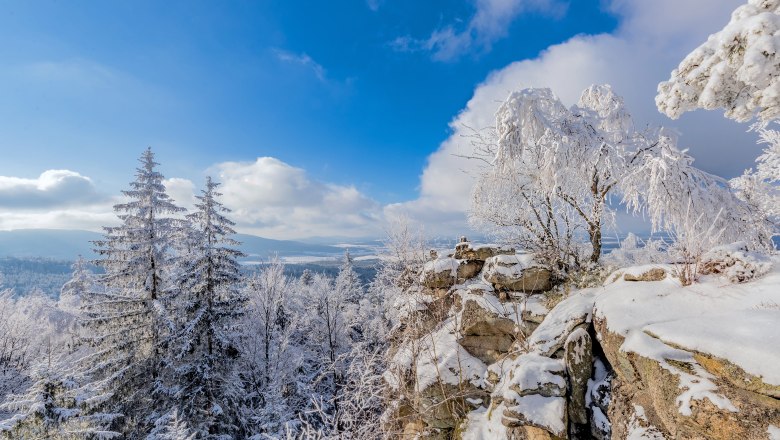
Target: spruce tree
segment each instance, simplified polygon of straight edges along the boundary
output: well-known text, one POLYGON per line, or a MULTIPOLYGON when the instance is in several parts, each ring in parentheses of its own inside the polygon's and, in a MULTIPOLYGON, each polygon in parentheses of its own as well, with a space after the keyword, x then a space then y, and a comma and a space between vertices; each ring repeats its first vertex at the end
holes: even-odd
POLYGON ((187 216, 191 229, 190 253, 184 256, 177 286, 176 304, 183 323, 172 339, 172 358, 170 362, 175 391, 174 402, 179 408, 179 416, 197 438, 217 438, 241 435, 244 424, 239 417, 239 399, 241 394, 234 366, 239 353, 237 349, 239 320, 245 311, 246 297, 239 292, 240 270, 237 258, 243 254, 233 248, 240 243, 228 237, 236 232, 231 227, 235 224, 223 215, 230 211, 216 200, 221 194, 216 191, 218 185, 209 178, 195 206, 196 211, 187 216))
POLYGON ((49 359, 35 367, 31 375, 32 385, 22 394, 9 396, 6 403, 0 405, 0 409, 9 410, 14 414, 10 419, 0 421, 0 438, 11 440, 41 439, 57 440, 106 439, 118 437, 119 433, 103 429, 116 416, 112 414, 94 413, 88 414, 82 398, 83 394, 76 381, 68 375, 64 365, 60 362, 52 362, 49 354, 49 359))
POLYGON ((94 347, 94 352, 82 360, 85 369, 84 374, 92 379, 91 388, 95 391, 92 401, 97 403, 97 409, 114 411, 126 415, 124 430, 134 438, 149 431, 151 422, 161 410, 160 376, 163 356, 172 327, 166 311, 171 292, 170 271, 173 265, 172 243, 181 222, 171 216, 182 211, 165 192, 162 174, 156 170, 157 164, 150 148, 141 157, 135 180, 123 194, 128 200, 113 207, 122 223, 118 226, 105 228, 104 238, 96 242, 98 254, 103 258, 97 261, 106 271, 98 280, 99 287, 86 294, 81 322, 85 331, 84 340, 94 347))

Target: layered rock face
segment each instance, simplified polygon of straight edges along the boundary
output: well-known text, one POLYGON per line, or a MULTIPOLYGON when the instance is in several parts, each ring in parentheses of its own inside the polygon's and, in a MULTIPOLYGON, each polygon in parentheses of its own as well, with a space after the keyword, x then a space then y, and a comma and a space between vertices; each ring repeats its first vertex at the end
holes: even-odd
MULTIPOLYGON (((695 303, 696 291, 681 287, 669 266, 658 265, 624 269, 607 276, 604 286, 568 292, 553 286, 550 269, 530 255, 495 246, 475 246, 464 240, 451 252, 431 260, 422 272, 416 301, 424 305, 396 332, 390 369, 385 377, 396 399, 393 423, 399 438, 472 439, 621 439, 625 438, 672 439, 767 439, 776 426, 780 431, 780 388, 776 378, 750 371, 714 352, 664 339, 652 331, 673 335, 670 322, 685 325, 709 312, 716 321, 720 308, 734 308, 727 302, 710 307, 709 302, 695 303)), ((764 283, 777 286, 780 302, 780 273, 776 279, 764 283)), ((780 345, 771 348, 780 360, 780 345)))

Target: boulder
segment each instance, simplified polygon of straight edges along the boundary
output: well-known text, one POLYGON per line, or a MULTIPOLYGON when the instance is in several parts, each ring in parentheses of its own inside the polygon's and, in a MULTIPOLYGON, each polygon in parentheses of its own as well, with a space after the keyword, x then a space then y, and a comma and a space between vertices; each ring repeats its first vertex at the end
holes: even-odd
POLYGON ((466 300, 462 311, 460 323, 461 337, 457 342, 471 354, 487 364, 491 364, 496 361, 510 349, 515 339, 514 333, 515 322, 496 313, 485 309, 473 300, 466 300))
POLYGON ((769 272, 772 266, 771 259, 765 255, 749 251, 747 245, 743 242, 740 242, 727 245, 714 248, 702 256, 700 268, 700 273, 705 275, 710 274, 719 274, 733 283, 742 283, 762 276, 769 272))
POLYGON ((522 309, 521 318, 524 321, 536 324, 541 324, 549 312, 550 310, 546 304, 546 300, 543 296, 535 295, 530 295, 521 300, 523 305, 522 309))
POLYGON ((469 402, 480 402, 486 400, 489 396, 485 391, 478 388, 469 382, 465 381, 458 385, 440 382, 427 387, 419 393, 416 409, 425 423, 430 428, 443 429, 447 430, 455 428, 464 419, 465 414, 479 406, 469 402))
POLYGON ((556 437, 545 430, 532 426, 521 426, 508 429, 508 440, 560 440, 560 437, 556 437))
POLYGON ((588 290, 573 294, 556 305, 550 312, 528 340, 531 347, 546 356, 552 356, 558 351, 562 349, 567 338, 577 327, 586 326, 590 322, 594 303, 597 294, 597 290, 588 290))
POLYGON ((648 282, 657 281, 663 280, 666 276, 666 271, 662 268, 651 268, 646 271, 637 274, 632 272, 624 273, 623 277, 625 281, 629 281, 633 282, 644 281, 648 282))
POLYGON ((455 249, 454 258, 470 261, 479 261, 483 262, 492 257, 499 255, 511 255, 515 254, 515 250, 513 248, 490 245, 474 245, 469 242, 460 242, 455 249))
POLYGON ((566 370, 569 382, 568 411, 569 418, 573 423, 584 425, 588 423, 588 415, 586 409, 586 394, 588 386, 588 380, 592 377, 593 367, 592 342, 589 333, 581 326, 571 333, 566 340, 564 346, 566 370))
POLYGON ((536 261, 532 254, 516 254, 514 255, 499 255, 488 258, 485 262, 483 273, 483 278, 497 289, 502 290, 529 292, 539 292, 551 289, 551 272, 548 267, 536 261))
POLYGON ((505 369, 506 376, 504 383, 505 390, 503 397, 506 402, 517 398, 533 394, 545 397, 566 397, 567 387, 565 376, 565 364, 560 360, 551 358, 534 353, 527 353, 516 357, 505 369))
POLYGON ((424 286, 433 289, 447 289, 455 284, 459 264, 458 260, 451 258, 441 258, 427 262, 424 266, 420 278, 420 283, 424 286))
POLYGON ((512 403, 506 403, 506 407, 502 414, 502 423, 509 428, 530 426, 542 429, 550 433, 553 437, 564 438, 568 437, 567 436, 566 398, 562 397, 549 397, 533 394, 517 398, 512 403))
MULTIPOLYGON (((766 438, 766 431, 769 424, 780 419, 780 400, 735 386, 724 376, 717 376, 718 368, 710 365, 706 370, 696 361, 692 352, 689 360, 682 362, 670 358, 663 362, 621 349, 625 341, 625 337, 610 331, 606 321, 609 317, 594 321, 599 340, 606 356, 615 371, 616 375, 612 382, 612 393, 608 419, 613 420, 612 431, 613 438, 625 438, 630 428, 626 422, 631 419, 635 406, 642 406, 645 420, 670 438, 726 440, 731 439, 766 438), (708 398, 690 401, 690 415, 683 414, 680 410, 680 396, 686 391, 680 387, 681 379, 675 370, 690 375, 699 375, 705 372, 706 377, 697 381, 709 380, 717 386, 713 392, 726 398, 737 412, 717 406, 708 398)), ((676 353, 674 357, 681 358, 682 349, 668 346, 668 351, 676 353)), ((659 346, 664 343, 658 339, 659 346)))
POLYGON ((457 282, 462 283, 478 275, 483 267, 483 262, 479 261, 459 260, 458 265, 456 272, 457 282))

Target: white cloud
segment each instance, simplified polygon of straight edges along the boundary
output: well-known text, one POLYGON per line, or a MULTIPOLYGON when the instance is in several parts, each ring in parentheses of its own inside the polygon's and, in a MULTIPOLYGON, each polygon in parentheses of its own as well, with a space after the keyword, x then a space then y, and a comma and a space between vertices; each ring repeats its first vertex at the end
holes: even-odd
POLYGON ((196 192, 195 184, 191 180, 182 178, 171 178, 169 179, 165 179, 163 183, 166 189, 167 194, 173 199, 176 205, 186 209, 191 210, 196 202, 195 196, 196 192))
POLYGON ((434 60, 441 61, 447 61, 452 60, 472 51, 489 51, 493 43, 507 36, 510 25, 521 13, 529 11, 537 11, 556 16, 566 11, 566 4, 557 0, 476 0, 474 14, 461 30, 453 23, 437 29, 426 39, 417 39, 407 36, 396 38, 390 46, 399 51, 412 51, 423 50, 431 52, 434 60))
POLYGON ((321 182, 311 179, 303 169, 297 168, 271 157, 261 157, 252 162, 227 162, 218 164, 212 168, 217 174, 216 180, 222 183, 219 190, 223 195, 222 199, 225 205, 233 210, 232 218, 237 222, 237 228, 243 232, 274 238, 301 238, 317 236, 350 236, 355 237, 375 235, 379 232, 380 206, 353 186, 321 182))
POLYGON ((320 82, 327 82, 326 71, 324 67, 313 59, 306 53, 297 54, 279 49, 272 49, 278 60, 283 62, 301 66, 311 71, 320 82))
POLYGON ((452 133, 429 158, 421 177, 419 199, 386 207, 386 213, 405 213, 428 225, 426 229, 454 234, 466 229, 464 214, 469 206, 473 177, 478 171, 479 163, 455 156, 471 154, 473 149, 467 136, 471 133, 467 127, 483 128, 492 125, 495 111, 510 91, 527 87, 549 87, 567 104, 574 104, 582 90, 593 83, 609 83, 624 97, 638 124, 660 124, 678 129, 682 135, 680 141, 685 148, 689 146, 700 167, 727 177, 739 174, 743 168, 748 167, 758 150, 753 135, 745 133, 746 127, 723 119, 719 114, 700 112, 687 115, 673 122, 656 111, 654 100, 657 84, 666 78, 683 56, 726 22, 730 13, 743 0, 726 0, 719 2, 704 0, 615 0, 608 6, 621 16, 620 26, 614 34, 575 37, 561 44, 551 46, 536 58, 516 62, 492 73, 475 89, 473 97, 451 123, 452 133))
POLYGON ((90 179, 76 172, 67 170, 47 170, 36 178, 25 178, 0 176, 0 207, 9 208, 49 208, 96 203, 102 201, 106 198, 99 195, 90 179))
POLYGON ((98 191, 90 178, 69 170, 46 170, 38 178, 27 178, 0 176, 0 230, 34 228, 75 229, 100 230, 103 225, 111 225, 117 223, 111 207, 117 200, 98 191))
MULTIPOLYGON (((381 235, 382 210, 380 205, 353 186, 322 182, 310 178, 306 171, 270 157, 262 157, 250 162, 227 162, 216 164, 208 170, 222 184, 219 188, 222 202, 233 211, 230 216, 237 224, 237 231, 279 239, 296 239, 319 236, 364 237, 381 235)), ((36 179, 0 176, 0 230, 37 228, 101 230, 102 226, 115 225, 118 221, 111 207, 122 199, 120 195, 110 197, 99 194, 89 178, 72 171, 62 170, 49 170, 36 179)), ((170 178, 163 181, 168 193, 179 206, 192 209, 199 190, 191 179, 170 178)))

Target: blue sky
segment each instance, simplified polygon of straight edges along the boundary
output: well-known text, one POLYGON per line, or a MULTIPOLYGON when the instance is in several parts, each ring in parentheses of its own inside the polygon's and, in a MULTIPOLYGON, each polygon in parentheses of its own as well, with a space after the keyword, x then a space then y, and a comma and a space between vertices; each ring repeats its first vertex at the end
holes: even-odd
POLYGON ((34 176, 46 169, 67 167, 117 189, 126 183, 135 157, 149 144, 158 152, 168 174, 195 178, 207 165, 228 160, 249 160, 268 155, 305 169, 316 179, 355 184, 380 202, 397 202, 413 197, 425 159, 448 134, 448 122, 465 104, 476 86, 490 71, 517 59, 535 56, 541 49, 579 33, 610 31, 616 20, 599 8, 599 1, 577 1, 564 12, 535 11, 513 22, 507 37, 493 43, 491 50, 479 47, 451 60, 437 61, 426 51, 400 51, 391 43, 399 37, 427 38, 434 29, 448 25, 463 26, 475 10, 470 2, 389 0, 375 6, 358 0, 330 2, 295 1, 219 2, 69 2, 41 1, 4 3, 0 10, 0 52, 5 78, 0 86, 2 147, 7 159, 0 163, 0 173, 34 176))
MULTIPOLYGON (((206 173, 215 174, 238 192, 227 194, 245 231, 287 239, 318 235, 363 235, 375 233, 387 212, 401 210, 435 225, 441 220, 462 226, 464 207, 441 198, 431 204, 425 201, 440 189, 459 186, 459 164, 449 167, 455 183, 425 180, 436 172, 437 160, 459 136, 451 121, 468 122, 479 93, 519 61, 543 63, 550 50, 602 35, 636 44, 652 31, 637 39, 626 27, 641 27, 649 14, 661 15, 669 0, 659 1, 657 10, 641 5, 641 0, 435 0, 356 0, 327 2, 297 1, 196 2, 188 1, 32 1, 2 2, 0 11, 0 195, 21 186, 38 195, 59 184, 81 194, 50 208, 4 203, 12 218, 0 218, 0 229, 28 225, 27 216, 36 215, 33 226, 82 227, 77 219, 85 216, 84 229, 111 218, 100 210, 130 180, 137 155, 147 146, 153 146, 166 176, 176 178, 171 190, 182 195, 201 183, 206 173), (248 211, 241 203, 286 208, 272 215, 248 211), (253 198, 253 192, 277 192, 272 177, 290 189, 270 198, 253 198), (355 215, 355 219, 326 224, 328 218, 355 215), (95 199, 83 212, 85 188, 95 199), (283 220, 291 215, 304 220, 282 227, 283 220), (40 175, 47 170, 69 170, 66 174, 40 175), (242 186, 249 179, 257 184, 247 189, 242 186)), ((723 0, 700 26, 686 22, 682 37, 669 28, 667 41, 652 46, 660 52, 661 45, 692 41, 720 27, 735 1, 723 0)), ((544 73, 517 77, 481 109, 478 121, 489 121, 490 105, 515 86, 547 85, 544 73)), ((565 65, 548 70, 564 87, 600 73, 568 70, 565 65)), ((664 78, 684 53, 677 49, 659 64, 658 78, 641 78, 651 86, 664 78)), ((681 0, 682 4, 709 6, 704 0, 681 0)), ((598 53, 589 60, 598 65, 598 53)))

